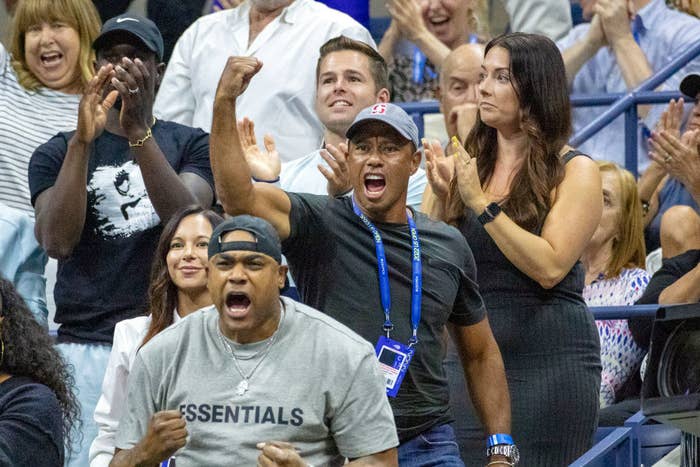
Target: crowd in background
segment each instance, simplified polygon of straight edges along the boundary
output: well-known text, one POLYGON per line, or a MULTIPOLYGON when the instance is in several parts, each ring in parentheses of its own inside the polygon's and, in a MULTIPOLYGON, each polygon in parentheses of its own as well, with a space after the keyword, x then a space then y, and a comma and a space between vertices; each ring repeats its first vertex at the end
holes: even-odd
MULTIPOLYGON (((348 458, 362 465, 426 465, 431 458, 452 465, 567 465, 590 448, 597 426, 620 426, 637 411, 650 333, 649 319, 595 320, 587 307, 700 302, 700 58, 693 59, 658 88, 683 94, 667 104, 639 106, 638 174, 625 169, 623 116, 576 148, 568 146, 569 137, 600 115, 600 107, 571 109, 569 95, 630 92, 700 39, 700 2, 689 0, 580 0, 583 22, 573 26, 569 0, 503 1, 511 23, 503 36, 488 31, 489 3, 483 0, 391 0, 387 6, 390 22, 380 38, 352 18, 315 0, 147 1, 148 19, 125 12, 131 3, 78 0, 5 0, 13 23, 0 51, 0 465, 138 465, 144 459, 156 464, 174 455, 184 465, 220 462, 215 428, 194 428, 203 406, 174 405, 186 391, 244 396, 284 341, 296 359, 275 369, 268 391, 286 392, 282 381, 358 369, 352 380, 367 382, 366 403, 357 385, 307 389, 310 399, 326 397, 322 428, 304 426, 303 432, 279 431, 293 439, 250 438, 224 431, 246 447, 238 462, 265 465, 338 465, 348 458), (375 362, 360 358, 383 332, 405 343, 411 362, 397 395, 377 398, 375 362), (238 260, 230 251, 264 252, 265 260, 245 267, 273 272, 260 295, 215 291, 237 281, 259 285, 260 278, 222 279, 238 260), (438 100, 445 139, 419 138, 417 127, 395 102, 438 100), (238 387, 206 386, 207 365, 241 375, 238 387), (248 336, 225 324, 268 309, 275 310, 248 336), (325 348, 343 363, 314 362, 315 372, 301 364, 303 353, 325 348), (186 363, 188 385, 173 376, 165 352, 179 363, 196 354, 199 364, 186 363), (57 339, 49 337, 47 294, 55 296, 57 339), (55 289, 46 290, 47 262, 57 260, 55 289), (358 436, 363 418, 376 421, 358 436), (185 331, 199 337, 184 347, 185 331), (343 359, 343 352, 357 352, 353 361, 343 359), (227 358, 211 357, 220 346, 227 358), (229 235, 242 229, 253 238, 229 235)), ((286 425, 302 418, 298 407, 281 423, 296 391, 288 391, 271 422, 286 425)))

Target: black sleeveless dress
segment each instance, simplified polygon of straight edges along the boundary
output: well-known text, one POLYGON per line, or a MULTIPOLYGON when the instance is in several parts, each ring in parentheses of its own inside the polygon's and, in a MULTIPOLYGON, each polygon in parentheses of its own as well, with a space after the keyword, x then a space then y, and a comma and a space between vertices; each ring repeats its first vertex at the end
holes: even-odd
MULTIPOLYGON (((579 261, 561 282, 551 289, 545 289, 516 268, 502 253, 473 213, 469 212, 458 227, 469 243, 477 265, 477 281, 486 306, 490 324, 504 361, 512 404, 512 435, 521 453, 520 466, 530 467, 567 466, 590 448, 597 425, 601 368, 598 333, 594 321, 582 298, 585 277, 582 265, 579 261)), ((455 430, 467 466, 483 466, 485 460, 486 436, 468 398, 458 357, 452 347, 445 363, 451 387, 450 399, 455 419, 455 430)), ((570 152, 564 156, 565 163, 581 153, 570 152)))

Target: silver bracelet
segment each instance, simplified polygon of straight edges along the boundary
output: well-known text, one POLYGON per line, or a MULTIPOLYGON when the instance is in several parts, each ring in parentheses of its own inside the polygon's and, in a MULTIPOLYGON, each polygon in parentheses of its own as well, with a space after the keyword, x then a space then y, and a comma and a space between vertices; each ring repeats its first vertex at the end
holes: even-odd
POLYGON ((514 463, 511 463, 505 460, 498 460, 494 461, 491 461, 485 465, 487 465, 487 467, 494 465, 506 465, 512 467, 516 466, 515 465, 514 463))

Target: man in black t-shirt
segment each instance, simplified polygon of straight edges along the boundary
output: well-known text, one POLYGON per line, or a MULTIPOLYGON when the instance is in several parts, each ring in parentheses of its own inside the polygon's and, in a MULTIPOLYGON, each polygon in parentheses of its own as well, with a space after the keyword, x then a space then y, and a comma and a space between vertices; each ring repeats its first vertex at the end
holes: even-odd
MULTIPOLYGON (((255 57, 230 57, 222 75, 215 100, 211 150, 212 164, 221 202, 228 214, 249 213, 266 219, 274 225, 283 241, 283 249, 304 301, 349 326, 383 352, 388 344, 399 351, 387 359, 381 354, 389 387, 402 371, 392 372, 392 365, 414 352, 396 396, 390 399, 400 439, 399 464, 410 461, 410 465, 462 465, 451 428, 446 377, 441 363, 445 354, 443 335, 447 324, 462 357, 472 396, 490 433, 507 434, 510 429, 510 403, 501 356, 490 329, 475 280, 475 264, 468 245, 457 230, 406 208, 408 180, 420 163, 418 130, 404 111, 392 104, 376 104, 359 113, 347 134, 349 138, 348 169, 354 190, 353 198, 333 198, 315 195, 287 193, 269 184, 252 184, 236 126, 235 102, 262 65, 255 57), (380 236, 386 261, 379 261, 375 240, 380 236), (387 265, 385 277, 378 273, 378 263, 387 265), (385 339, 389 328, 392 341, 385 339), (387 292, 382 300, 380 289, 387 292)), ((490 460, 504 460, 503 456, 493 455, 490 460)))
POLYGON ((83 419, 83 443, 68 465, 88 466, 88 449, 97 432, 92 417, 108 358, 115 322, 143 314, 151 261, 163 225, 175 211, 192 204, 212 205, 213 182, 208 155, 208 136, 203 131, 166 121, 156 121, 152 114, 154 97, 164 69, 162 37, 152 22, 139 16, 123 15, 107 22, 95 42, 97 75, 90 82, 80 102, 77 131, 59 134, 37 149, 30 160, 29 173, 31 200, 35 208, 37 238, 49 255, 59 259, 55 296, 59 346, 67 360, 74 366, 83 419))

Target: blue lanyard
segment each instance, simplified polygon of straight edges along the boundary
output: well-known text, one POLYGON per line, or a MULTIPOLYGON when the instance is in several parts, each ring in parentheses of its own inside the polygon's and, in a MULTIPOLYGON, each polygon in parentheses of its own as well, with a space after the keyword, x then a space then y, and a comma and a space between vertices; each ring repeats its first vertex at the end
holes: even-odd
MULTIPOLYGON (((352 200, 353 210, 370 231, 374 240, 377 262, 381 304, 385 317, 383 328, 388 339, 393 326, 390 318, 391 306, 391 300, 388 269, 383 243, 380 233, 371 221, 359 209, 353 195, 352 200)), ((422 267, 418 232, 411 213, 407 208, 407 215, 412 247, 412 277, 411 310, 412 335, 409 341, 409 347, 415 345, 418 341, 417 332, 421 316, 422 272, 422 267)))
POLYGON ((436 79, 437 73, 426 65, 427 58, 416 45, 413 52, 413 61, 412 78, 414 83, 418 84, 422 84, 424 75, 427 73, 430 79, 436 79))
MULTIPOLYGON (((430 79, 435 79, 438 75, 436 71, 427 65, 427 56, 422 52, 418 46, 414 46, 413 54, 412 81, 417 84, 422 84, 424 75, 427 74, 430 79)), ((478 42, 478 36, 475 34, 470 34, 468 38, 468 43, 473 44, 478 42)))

